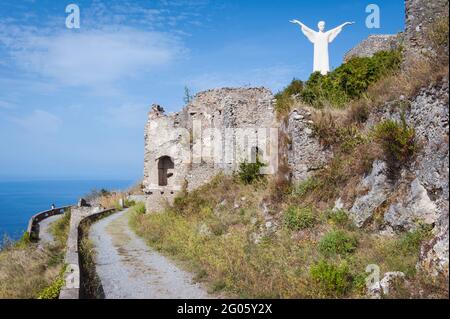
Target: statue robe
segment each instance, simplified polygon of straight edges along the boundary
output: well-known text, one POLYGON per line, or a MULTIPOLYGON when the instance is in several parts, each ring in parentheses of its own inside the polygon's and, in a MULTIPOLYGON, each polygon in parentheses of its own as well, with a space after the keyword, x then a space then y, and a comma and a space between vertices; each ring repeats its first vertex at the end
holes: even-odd
POLYGON ((302 31, 309 41, 314 44, 314 61, 313 72, 319 71, 322 75, 326 75, 330 71, 329 62, 329 55, 328 48, 329 44, 333 41, 342 30, 342 27, 338 27, 332 30, 325 32, 319 31, 317 32, 305 26, 302 26, 302 31))

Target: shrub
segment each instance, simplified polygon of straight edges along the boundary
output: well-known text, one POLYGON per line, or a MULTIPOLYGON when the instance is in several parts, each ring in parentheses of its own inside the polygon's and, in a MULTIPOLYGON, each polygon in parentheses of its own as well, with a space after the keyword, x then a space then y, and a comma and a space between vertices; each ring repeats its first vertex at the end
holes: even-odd
POLYGON ((89 193, 84 196, 87 201, 91 201, 97 198, 104 196, 108 196, 112 193, 111 192, 103 188, 99 190, 95 189, 92 189, 89 193))
POLYGON ((305 84, 305 88, 302 90, 301 95, 302 100, 312 106, 321 108, 325 106, 342 107, 348 102, 353 99, 360 98, 370 85, 378 80, 383 76, 393 73, 399 69, 402 59, 401 49, 392 51, 382 51, 377 53, 372 57, 356 57, 324 76, 318 72, 313 73, 305 84))
POLYGON ((276 101, 276 111, 279 117, 282 115, 289 113, 290 110, 293 103, 293 97, 301 94, 303 87, 303 82, 294 78, 291 83, 285 88, 281 91, 275 95, 276 101))
POLYGON ((309 192, 317 188, 318 187, 318 183, 316 179, 312 177, 311 177, 298 184, 294 190, 294 195, 297 196, 301 197, 305 195, 309 192))
POLYGON ((146 213, 146 208, 144 203, 142 202, 141 202, 137 203, 137 204, 133 206, 132 211, 136 213, 137 214, 138 214, 142 215, 146 213))
POLYGON ((332 296, 337 297, 342 295, 346 292, 351 288, 351 277, 349 269, 346 263, 342 263, 339 265, 334 265, 322 260, 315 265, 311 266, 310 271, 311 278, 318 284, 323 293, 327 296, 332 296))
POLYGON ((433 23, 428 35, 434 47, 437 49, 443 48, 444 50, 446 49, 448 55, 449 37, 449 19, 448 15, 437 18, 433 23))
POLYGON ((312 227, 316 221, 315 218, 314 213, 312 209, 308 207, 301 208, 292 206, 285 212, 283 220, 284 224, 288 229, 296 231, 312 227))
POLYGON ((356 238, 353 236, 351 236, 344 232, 339 230, 333 231, 325 235, 319 243, 319 251, 323 254, 328 256, 338 254, 347 254, 351 253, 355 251, 358 243, 356 238))
POLYGON ((393 120, 386 120, 377 125, 375 129, 375 138, 380 144, 383 150, 385 160, 388 166, 389 174, 391 178, 395 178, 400 168, 408 163, 416 151, 417 147, 415 139, 415 129, 408 126, 403 115, 401 123, 393 120))
POLYGON ((255 163, 250 163, 247 161, 242 162, 239 167, 238 176, 241 182, 247 185, 252 184, 256 181, 263 179, 264 175, 261 174, 260 171, 262 167, 266 166, 264 163, 260 162, 259 158, 257 157, 255 163))
POLYGON ((30 233, 28 232, 24 232, 20 239, 14 243, 14 246, 19 249, 21 249, 25 248, 31 244, 30 233))
POLYGON ((65 280, 61 277, 57 278, 51 285, 39 293, 38 298, 39 299, 58 299, 60 292, 62 288, 65 284, 65 280))
POLYGON ((398 244, 398 249, 405 254, 417 254, 423 241, 430 238, 431 231, 432 227, 429 225, 420 225, 417 229, 407 233, 403 235, 398 244))
POLYGON ((340 209, 336 209, 338 210, 328 210, 326 213, 327 219, 333 224, 337 225, 344 226, 348 224, 350 220, 348 215, 347 211, 340 209))

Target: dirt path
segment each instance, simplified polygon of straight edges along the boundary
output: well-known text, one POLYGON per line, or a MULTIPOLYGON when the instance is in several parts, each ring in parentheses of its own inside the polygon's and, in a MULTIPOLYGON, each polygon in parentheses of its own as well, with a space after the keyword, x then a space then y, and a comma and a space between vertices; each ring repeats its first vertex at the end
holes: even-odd
POLYGON ((50 232, 50 227, 52 223, 58 220, 64 216, 62 213, 61 215, 57 215, 49 217, 43 220, 39 223, 39 243, 42 245, 53 243, 54 239, 52 234, 50 232))
POLYGON ((115 214, 103 219, 91 226, 89 236, 94 244, 96 251, 96 269, 101 281, 106 299, 181 299, 186 298, 191 299, 210 298, 205 289, 192 281, 192 275, 181 270, 165 257, 150 249, 143 240, 129 229, 127 211, 115 214))

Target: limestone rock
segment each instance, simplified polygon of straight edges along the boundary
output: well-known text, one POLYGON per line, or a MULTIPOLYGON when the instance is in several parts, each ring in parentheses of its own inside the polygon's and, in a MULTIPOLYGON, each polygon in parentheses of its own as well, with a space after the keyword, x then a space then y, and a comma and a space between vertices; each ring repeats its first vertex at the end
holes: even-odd
POLYGON ((376 53, 380 51, 388 51, 393 50, 398 48, 401 42, 401 35, 370 35, 367 39, 363 41, 358 45, 345 54, 344 58, 344 62, 348 62, 351 58, 358 57, 372 57, 376 53))
POLYGON ((396 280, 402 280, 405 278, 405 274, 402 272, 387 272, 389 273, 385 273, 384 277, 379 281, 374 282, 373 284, 368 287, 367 292, 367 293, 370 298, 379 299, 385 296, 389 295, 391 289, 393 284, 396 280))
POLYGON ((414 229, 419 222, 432 225, 437 221, 439 217, 435 203, 430 199, 426 190, 417 178, 411 183, 409 194, 403 203, 401 202, 391 205, 384 217, 385 222, 397 229, 406 230, 414 229))
POLYGON ((371 217, 373 213, 387 198, 390 189, 386 173, 386 164, 382 161, 378 160, 373 163, 372 171, 369 176, 364 177, 358 186, 358 189, 364 190, 368 190, 367 194, 357 198, 349 212, 350 216, 358 227, 362 227, 371 217))
POLYGON ((432 276, 443 275, 448 278, 449 274, 449 238, 448 215, 447 218, 447 223, 446 227, 443 227, 438 235, 429 242, 422 246, 420 256, 420 261, 418 266, 428 272, 432 276))

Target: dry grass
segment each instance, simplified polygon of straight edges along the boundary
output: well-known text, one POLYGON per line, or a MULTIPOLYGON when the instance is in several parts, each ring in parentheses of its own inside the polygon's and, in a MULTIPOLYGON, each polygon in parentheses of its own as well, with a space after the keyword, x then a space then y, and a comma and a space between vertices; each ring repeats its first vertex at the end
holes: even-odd
POLYGON ((103 207, 107 209, 112 208, 118 207, 119 203, 119 200, 122 199, 126 198, 126 194, 121 192, 113 192, 106 195, 100 196, 96 201, 103 207))
MULTIPOLYGON (((270 188, 262 186, 245 186, 228 177, 220 176, 198 191, 184 196, 174 207, 167 209, 163 214, 133 214, 129 224, 154 248, 177 259, 190 270, 195 272, 197 280, 206 282, 213 292, 223 291, 232 297, 257 298, 363 298, 365 271, 367 264, 377 264, 383 273, 390 271, 404 271, 410 280, 416 280, 415 266, 419 257, 419 245, 423 237, 405 238, 401 235, 386 239, 355 228, 348 222, 337 222, 329 214, 317 209, 312 210, 315 223, 306 223, 299 231, 289 229, 283 222, 286 208, 280 213, 275 211, 272 217, 272 222, 278 225, 275 231, 266 228, 264 215, 259 202, 268 195, 270 188), (338 253, 331 256, 320 252, 319 244, 325 235, 336 230, 341 230, 356 240, 356 248, 342 255, 338 253), (312 277, 310 269, 322 261, 330 265, 345 265, 345 289, 334 290, 334 282, 325 285, 312 277)), ((295 204, 296 200, 295 195, 284 196, 282 206, 295 204)), ((429 292, 436 292, 435 286, 429 286, 429 292)))
POLYGON ((28 299, 37 298, 42 290, 50 286, 58 278, 63 267, 63 262, 70 218, 70 213, 53 223, 50 230, 55 239, 54 243, 41 248, 37 244, 21 242, 7 244, 0 252, 0 299, 28 299))
POLYGON ((132 195, 144 195, 143 188, 142 180, 140 180, 140 181, 130 188, 127 192, 128 193, 132 195))
POLYGON ((27 247, 18 249, 13 247, 7 248, 0 253, 0 299, 29 299, 36 298, 41 290, 49 286, 59 274, 61 265, 49 265, 49 261, 52 259, 53 255, 48 249, 38 249, 33 244, 27 247))

